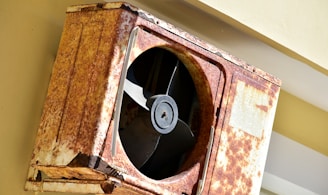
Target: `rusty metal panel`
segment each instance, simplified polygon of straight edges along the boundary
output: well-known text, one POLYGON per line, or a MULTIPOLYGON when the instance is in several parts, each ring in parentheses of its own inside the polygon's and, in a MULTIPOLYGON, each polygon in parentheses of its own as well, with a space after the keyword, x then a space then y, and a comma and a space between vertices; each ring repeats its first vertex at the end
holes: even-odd
MULTIPOLYGON (((68 13, 66 19, 62 36, 52 74, 44 107, 40 125, 31 162, 31 167, 44 166, 43 171, 47 171, 48 166, 54 166, 58 167, 67 165, 76 157, 81 153, 90 156, 94 153, 98 156, 102 149, 102 143, 105 141, 106 135, 113 111, 123 59, 128 37, 123 35, 129 33, 129 27, 134 27, 126 21, 134 22, 136 16, 128 12, 118 9, 107 12, 86 11, 81 15, 78 13, 68 13)), ((36 177, 37 171, 32 169, 29 173, 29 178, 36 177)), ((92 162, 78 162, 85 165, 91 166, 92 162)))
POLYGON ((218 151, 215 162, 213 174, 211 181, 209 194, 258 194, 260 190, 265 162, 273 123, 273 119, 278 96, 278 87, 261 78, 257 78, 251 75, 234 73, 230 88, 226 114, 221 135, 218 151))
POLYGON ((69 7, 59 48, 48 90, 26 184, 26 189, 37 191, 77 192, 104 194, 258 194, 260 188, 271 131, 280 85, 280 80, 209 44, 137 8, 125 3, 107 3, 103 4, 80 5, 69 7), (152 48, 162 48, 174 54, 186 67, 193 80, 199 101, 199 113, 193 116, 191 123, 197 127, 197 138, 193 149, 175 174, 166 178, 158 180, 146 176, 132 164, 125 151, 118 134, 118 128, 123 92, 123 87, 128 68, 141 54, 152 48))

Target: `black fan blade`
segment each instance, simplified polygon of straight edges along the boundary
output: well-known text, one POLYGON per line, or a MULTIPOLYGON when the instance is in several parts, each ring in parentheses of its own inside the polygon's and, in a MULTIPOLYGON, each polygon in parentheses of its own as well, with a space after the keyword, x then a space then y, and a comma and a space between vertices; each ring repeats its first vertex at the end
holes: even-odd
POLYGON ((150 158, 156 149, 160 139, 161 135, 154 130, 152 126, 150 121, 150 117, 149 113, 143 113, 143 114, 134 119, 130 125, 126 128, 120 131, 120 138, 122 141, 123 146, 129 158, 134 165, 138 169, 143 166, 146 161, 150 158))
POLYGON ((124 86, 124 90, 136 103, 142 107, 147 110, 149 110, 150 109, 146 106, 147 98, 148 97, 150 96, 150 92, 145 91, 143 88, 136 84, 132 82, 128 79, 125 79, 124 86))
POLYGON ((194 98, 193 98, 196 94, 194 84, 190 75, 188 71, 185 66, 179 64, 179 61, 178 61, 172 73, 170 81, 168 85, 167 91, 167 95, 171 96, 175 101, 178 106, 179 110, 179 119, 184 120, 182 121, 188 122, 189 120, 190 115, 194 98))
POLYGON ((190 150, 194 146, 195 142, 195 138, 191 130, 188 125, 179 119, 177 124, 175 128, 171 133, 163 135, 160 138, 159 143, 155 152, 153 155, 141 169, 144 174, 150 177, 155 178, 164 178, 168 176, 173 174, 177 171, 179 164, 182 155, 190 150))

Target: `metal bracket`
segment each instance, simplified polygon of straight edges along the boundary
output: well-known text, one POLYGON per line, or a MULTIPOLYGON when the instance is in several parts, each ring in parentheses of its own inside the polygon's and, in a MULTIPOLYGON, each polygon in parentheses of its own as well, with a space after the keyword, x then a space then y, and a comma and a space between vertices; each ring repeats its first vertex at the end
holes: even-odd
POLYGON ((112 152, 112 156, 115 156, 116 152, 116 142, 118 131, 119 122, 118 121, 120 117, 121 107, 123 95, 124 83, 126 76, 126 75, 128 68, 128 63, 131 51, 134 44, 135 40, 139 27, 136 27, 131 31, 129 40, 128 41, 127 49, 125 57, 124 56, 123 67, 121 77, 120 79, 118 93, 116 103, 116 109, 114 115, 114 129, 112 139, 112 146, 111 150, 112 152))
POLYGON ((210 156, 212 149, 214 137, 214 130, 215 130, 213 126, 211 126, 210 135, 209 141, 207 147, 207 151, 204 166, 202 176, 200 180, 199 181, 196 195, 201 195, 202 191, 203 191, 206 179, 207 170, 209 162, 210 156))

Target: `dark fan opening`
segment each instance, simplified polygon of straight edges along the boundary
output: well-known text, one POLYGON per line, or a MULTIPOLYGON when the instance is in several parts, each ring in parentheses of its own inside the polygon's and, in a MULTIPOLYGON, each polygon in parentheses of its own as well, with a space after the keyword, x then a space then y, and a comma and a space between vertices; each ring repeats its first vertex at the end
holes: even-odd
POLYGON ((137 58, 133 62, 128 69, 127 76, 124 83, 124 92, 120 117, 119 133, 122 144, 126 153, 130 160, 139 171, 150 178, 157 179, 163 179, 177 174, 184 162, 195 145, 198 128, 191 119, 199 117, 199 104, 194 83, 187 69, 174 53, 162 48, 153 48, 144 52, 137 58))

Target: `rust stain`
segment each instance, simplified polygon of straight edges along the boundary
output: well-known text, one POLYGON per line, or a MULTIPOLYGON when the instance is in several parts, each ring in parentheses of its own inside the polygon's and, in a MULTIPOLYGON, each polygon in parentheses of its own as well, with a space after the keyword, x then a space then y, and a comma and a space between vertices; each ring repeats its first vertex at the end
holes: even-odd
POLYGON ((231 133, 227 133, 227 140, 225 143, 226 148, 224 153, 225 159, 218 161, 224 161, 222 165, 217 165, 216 169, 213 174, 212 183, 216 184, 212 186, 212 193, 216 192, 220 194, 250 194, 253 184, 251 174, 247 172, 247 168, 251 162, 250 161, 250 155, 253 148, 253 142, 249 137, 249 135, 245 134, 240 137, 235 135, 232 129, 230 129, 231 133))
MULTIPOLYGON (((262 105, 256 105, 257 108, 265 112, 268 112, 269 109, 268 106, 262 105)), ((271 98, 270 101, 272 101, 271 98)))
POLYGON ((114 183, 109 182, 105 182, 101 184, 101 187, 105 194, 111 194, 114 190, 115 186, 114 183))

